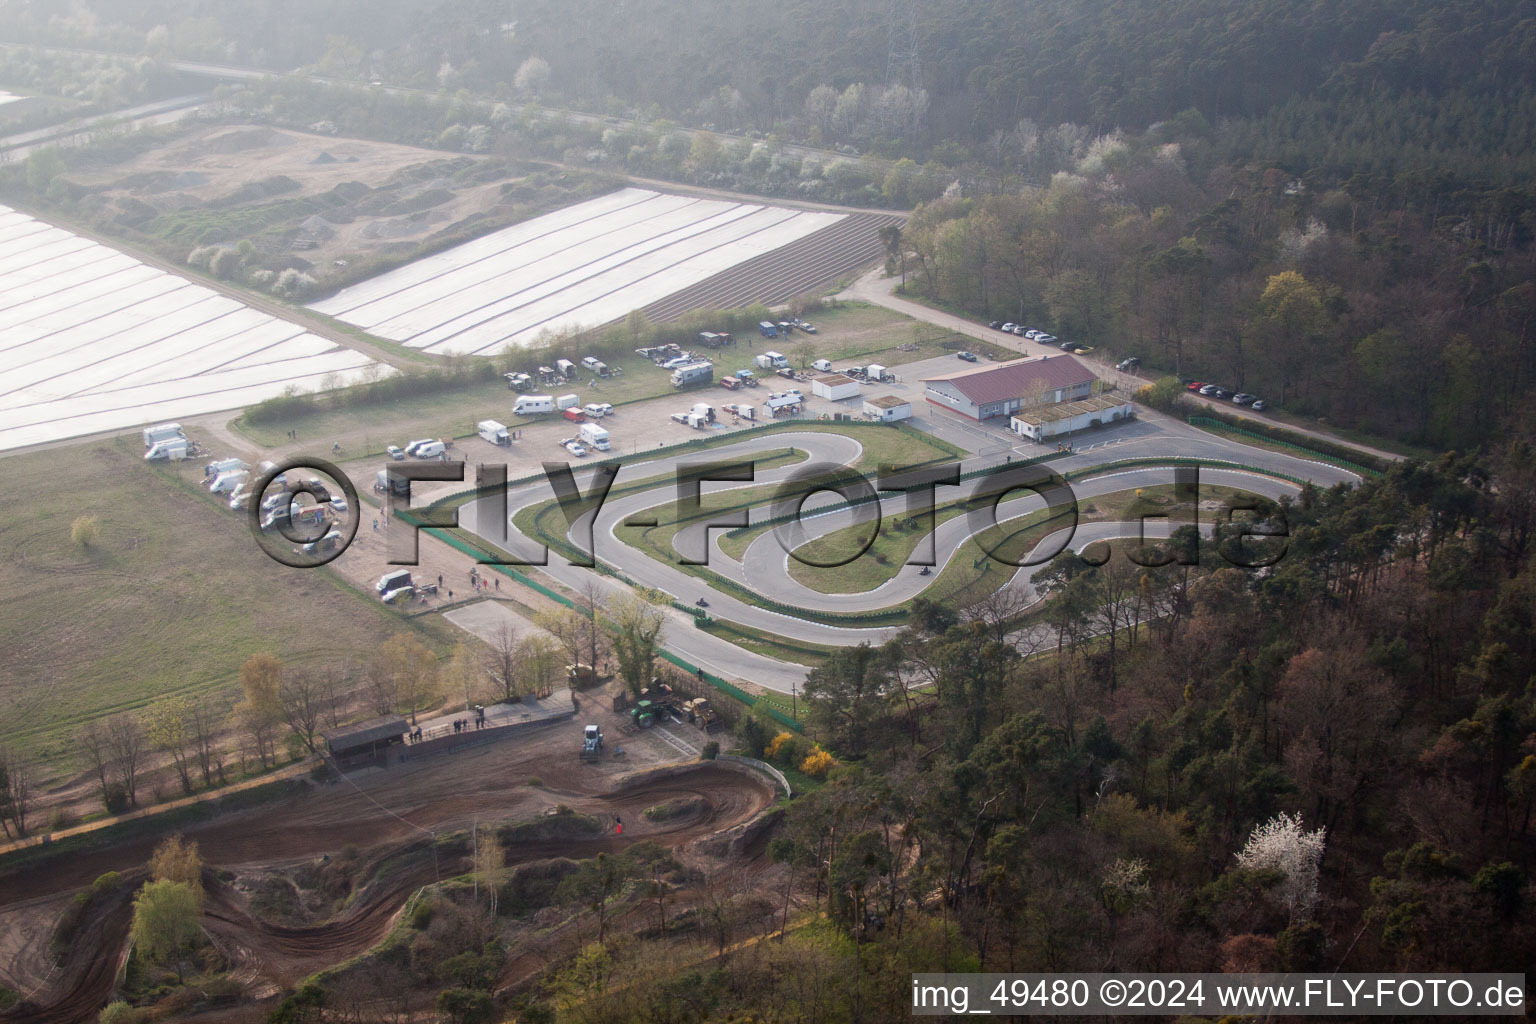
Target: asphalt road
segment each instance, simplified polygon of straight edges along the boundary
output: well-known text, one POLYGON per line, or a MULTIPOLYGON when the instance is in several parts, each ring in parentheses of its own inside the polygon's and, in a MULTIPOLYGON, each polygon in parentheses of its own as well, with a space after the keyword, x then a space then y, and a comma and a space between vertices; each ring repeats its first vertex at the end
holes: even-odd
MULTIPOLYGON (((883 642, 896 629, 839 627, 776 613, 709 586, 704 580, 648 556, 618 540, 614 527, 676 498, 673 489, 665 486, 609 499, 594 518, 590 513, 573 523, 569 534, 577 543, 591 521, 597 556, 641 585, 666 591, 685 603, 704 595, 712 616, 806 643, 835 646, 883 642)), ((1058 472, 1097 466, 1127 458, 1179 456, 1234 461, 1328 485, 1358 479, 1343 469, 1287 455, 1231 444, 1165 417, 1138 420, 1103 432, 1092 449, 1049 464, 1058 472)), ((771 533, 751 544, 741 564, 733 562, 712 543, 710 557, 717 571, 782 604, 829 612, 868 611, 907 603, 934 581, 971 531, 961 516, 942 525, 935 535, 939 565, 929 577, 907 570, 877 590, 859 595, 825 595, 800 585, 785 573, 786 556, 771 533)), ((750 458, 754 453, 793 445, 805 452, 805 461, 846 465, 856 461, 863 450, 855 438, 809 431, 749 439, 708 451, 625 464, 615 482, 615 489, 643 479, 672 478, 680 464, 750 458)), ((803 682, 807 668, 751 652, 694 628, 690 617, 674 612, 665 645, 685 658, 725 677, 746 679, 782 693, 803 682)), ((1072 485, 1079 499, 1172 481, 1171 471, 1149 468, 1116 472, 1072 485)), ((569 563, 553 552, 542 571, 576 591, 593 584, 605 596, 624 593, 627 585, 569 563)), ((1273 497, 1295 492, 1296 487, 1272 477, 1226 470, 1204 469, 1200 479, 1273 497)), ((503 546, 495 504, 484 499, 460 510, 460 525, 503 546)), ((1076 548, 1099 539, 1136 535, 1139 523, 1081 524, 1072 544, 1076 548)), ((541 481, 507 493, 507 520, 524 507, 551 499, 553 491, 541 481)), ((757 474, 752 484, 705 484, 705 495, 781 482, 798 468, 788 464, 757 474)), ((1005 521, 1042 508, 1040 498, 1029 496, 1004 502, 998 519, 1005 521)), ((847 516, 835 513, 808 520, 806 539, 847 524, 847 516)), ((962 471, 1005 463, 1008 453, 963 461, 962 471)), ((699 527, 680 533, 677 544, 698 549, 699 527)), ((1018 570, 1013 581, 1036 595, 1028 582, 1034 567, 1018 570)), ((584 490, 590 483, 593 471, 578 471, 577 480, 584 490)), ((773 513, 760 507, 751 513, 755 522, 773 513)), ((1146 533, 1156 538, 1164 528, 1149 522, 1146 533)), ((1037 551, 1063 542, 1053 535, 1037 551)))

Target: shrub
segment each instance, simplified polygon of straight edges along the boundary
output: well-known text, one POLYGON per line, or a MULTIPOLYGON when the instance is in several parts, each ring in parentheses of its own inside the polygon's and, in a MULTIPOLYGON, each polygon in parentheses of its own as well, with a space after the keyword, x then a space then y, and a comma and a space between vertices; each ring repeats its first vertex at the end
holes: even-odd
POLYGON ((817 750, 803 760, 800 766, 800 771, 806 775, 815 778, 822 778, 838 763, 826 750, 817 750))
POLYGON ((119 1000, 109 1004, 101 1010, 98 1019, 98 1024, 138 1024, 142 1019, 142 1014, 140 1010, 126 1002, 119 1000))
POLYGON ((71 540, 78 546, 87 550, 99 540, 100 531, 98 518, 92 515, 82 515, 75 518, 71 525, 71 540))
POLYGON ((777 758, 787 744, 791 744, 794 738, 790 732, 779 732, 764 749, 766 756, 771 759, 777 758))

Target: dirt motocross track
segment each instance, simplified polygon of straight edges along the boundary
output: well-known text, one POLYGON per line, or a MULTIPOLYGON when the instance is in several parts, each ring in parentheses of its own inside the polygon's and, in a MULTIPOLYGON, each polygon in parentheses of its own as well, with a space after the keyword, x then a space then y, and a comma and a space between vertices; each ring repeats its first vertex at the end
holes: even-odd
MULTIPOLYGON (((428 846, 424 828, 440 833, 468 827, 473 816, 483 823, 533 818, 560 802, 608 824, 614 814, 628 818, 622 838, 607 830, 594 836, 507 843, 507 865, 556 856, 587 858, 644 839, 675 847, 743 824, 771 804, 775 795, 766 780, 716 762, 679 766, 622 779, 603 768, 573 764, 552 767, 548 755, 509 757, 515 744, 500 744, 460 757, 364 774, 355 787, 344 781, 297 799, 226 817, 186 830, 205 858, 205 928, 251 987, 286 988, 310 974, 366 951, 385 936, 410 895, 422 886, 466 870, 463 856, 450 850, 418 858, 359 889, 341 915, 311 927, 283 927, 252 917, 239 894, 219 880, 214 868, 295 864, 352 844, 373 864, 428 846), (698 798, 697 812, 661 823, 649 823, 640 813, 649 806, 681 798, 698 798), (547 784, 536 789, 523 784, 531 768, 540 769, 547 784)), ((108 999, 128 940, 134 884, 126 884, 98 904, 65 957, 20 1004, 0 1016, 0 1022, 67 1024, 92 1021, 108 999)), ((82 888, 108 869, 129 872, 142 866, 159 837, 149 837, 44 864, 0 879, 0 915, 38 901, 39 895, 82 888)))

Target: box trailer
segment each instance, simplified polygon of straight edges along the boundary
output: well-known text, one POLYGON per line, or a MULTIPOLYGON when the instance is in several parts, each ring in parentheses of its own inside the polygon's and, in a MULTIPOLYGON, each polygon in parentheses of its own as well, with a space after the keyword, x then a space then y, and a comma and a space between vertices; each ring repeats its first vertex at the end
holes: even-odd
POLYGON ((713 379, 713 364, 708 361, 697 361, 677 367, 672 373, 671 382, 672 386, 679 388, 693 385, 710 383, 713 379))
POLYGON ((610 435, 606 429, 594 423, 585 423, 580 427, 579 436, 583 443, 598 451, 610 451, 610 435))
POLYGON ((513 411, 515 415, 531 415, 554 412, 556 407, 554 397, 547 395, 521 395, 515 400, 513 411))
POLYGON ((760 368, 769 369, 780 369, 788 366, 788 358, 781 353, 769 350, 754 357, 754 364, 760 368))
POLYGON ((557 396, 555 400, 555 405, 558 410, 565 410, 578 407, 580 406, 580 397, 575 393, 557 396))
POLYGON ((490 420, 482 420, 477 425, 477 432, 482 439, 497 445, 509 445, 511 440, 507 427, 498 421, 490 420))
POLYGON ((887 378, 893 376, 888 374, 886 366, 879 364, 869 364, 864 367, 864 374, 871 381, 877 383, 885 382, 887 378))

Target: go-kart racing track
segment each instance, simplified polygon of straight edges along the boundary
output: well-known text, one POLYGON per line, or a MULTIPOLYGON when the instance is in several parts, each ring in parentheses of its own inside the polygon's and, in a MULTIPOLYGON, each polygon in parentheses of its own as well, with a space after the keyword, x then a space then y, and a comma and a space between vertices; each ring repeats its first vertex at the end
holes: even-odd
MULTIPOLYGON (((706 451, 625 462, 613 483, 614 492, 639 481, 657 480, 657 488, 613 496, 597 511, 592 533, 596 558, 643 586, 663 590, 685 604, 704 596, 710 616, 801 642, 832 646, 882 643, 898 628, 837 626, 784 614, 751 603, 621 541, 613 532, 621 523, 655 519, 658 506, 670 505, 677 495, 672 481, 679 467, 708 462, 746 461, 761 453, 794 446, 804 459, 757 473, 752 483, 704 483, 705 508, 711 495, 778 483, 810 463, 853 466, 863 451, 856 437, 808 431, 768 433, 706 451)), ((1324 463, 1227 442, 1165 417, 1156 417, 1159 429, 1126 443, 1045 463, 1058 475, 1106 466, 1105 472, 1070 484, 1077 499, 1173 482, 1173 466, 1114 470, 1110 464, 1130 459, 1191 458, 1230 465, 1234 462, 1326 486, 1360 481, 1355 473, 1324 463)), ((789 557, 772 530, 753 541, 740 562, 719 549, 720 529, 710 534, 709 569, 778 603, 821 613, 869 612, 905 606, 940 578, 944 568, 975 530, 964 514, 943 522, 935 532, 936 564, 927 577, 910 565, 879 587, 861 594, 825 595, 794 580, 786 570, 789 557)), ((721 677, 743 679, 785 694, 804 683, 807 667, 758 654, 696 628, 679 612, 666 636, 667 649, 721 677)), ((505 531, 500 525, 495 499, 478 499, 459 509, 460 526, 519 557, 537 561, 539 549, 510 523, 521 509, 553 499, 551 486, 543 480, 507 490, 505 531)), ((1271 500, 1298 493, 1298 485, 1278 477, 1208 465, 1200 467, 1201 484, 1231 486, 1271 500)), ((542 571, 574 591, 594 583, 602 593, 617 595, 629 589, 623 582, 573 564, 552 549, 542 571)), ((827 492, 809 500, 797 546, 857 521, 847 508, 816 514, 816 506, 841 504, 839 496, 827 492)), ((1139 537, 1142 523, 1079 523, 1069 545, 1078 552, 1095 541, 1139 537)), ((1023 492, 998 504, 997 523, 1006 523, 1047 507, 1039 495, 1023 492)), ((703 523, 678 530, 673 546, 697 558, 703 523)), ((1015 571, 1007 585, 1024 588, 1031 601, 1038 597, 1028 578, 1041 567, 1035 563, 1015 571)), ((1059 530, 1037 543, 1028 562, 1060 548, 1067 540, 1059 530)), ((935 498, 939 505, 970 493, 978 481, 967 481, 958 488, 940 488, 935 498)), ((567 538, 582 549, 591 512, 572 523, 567 538)), ((887 491, 880 500, 885 513, 906 508, 904 494, 887 491)), ((1003 464, 1003 456, 964 460, 961 472, 1003 464)), ((1167 520, 1145 522, 1146 538, 1167 537, 1167 520)), ((749 523, 760 523, 776 512, 766 503, 751 509, 749 523)), ((596 472, 577 470, 576 479, 585 495, 596 472)), ((1200 528, 1208 535, 1214 525, 1203 517, 1200 528)), ((874 503, 862 506, 873 519, 874 503)))
MULTIPOLYGON (((554 857, 587 858, 648 839, 672 848, 746 824, 771 805, 776 795, 765 777, 718 761, 673 767, 602 785, 613 776, 593 775, 588 765, 553 765, 548 746, 526 750, 521 742, 509 740, 454 757, 451 773, 432 761, 362 774, 354 785, 343 782, 289 801, 219 818, 184 830, 206 860, 204 930, 252 994, 277 992, 372 948, 387 935, 412 892, 468 870, 466 850, 440 848, 434 861, 426 834, 468 829, 474 815, 482 822, 534 816, 557 801, 602 820, 616 814, 628 819, 622 837, 606 829, 592 835, 504 843, 507 866, 554 857), (350 844, 363 846, 358 886, 339 915, 310 927, 276 925, 251 914, 236 887, 221 879, 219 868, 236 874, 302 864, 350 844), (662 822, 648 822, 641 812, 650 806, 683 799, 694 810, 662 822), (519 783, 536 769, 549 788, 539 792, 519 783), (378 867, 398 864, 374 879, 378 867)), ((0 878, 0 933, 8 934, 7 982, 20 985, 21 1001, 0 1018, 16 1024, 80 1024, 94 1020, 111 993, 129 938, 133 894, 144 877, 143 866, 160 835, 122 842, 107 849, 59 857, 0 878), (122 872, 124 884, 93 906, 66 955, 56 964, 48 952, 52 923, 77 890, 110 869, 122 872)), ((515 950, 499 984, 521 980, 541 966, 537 950, 515 950)))

